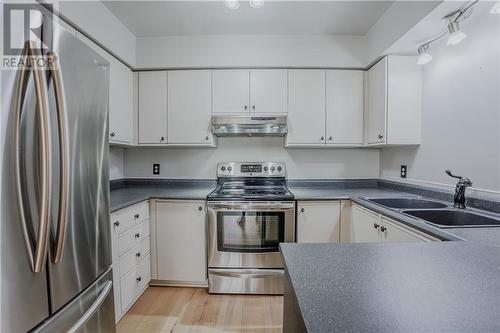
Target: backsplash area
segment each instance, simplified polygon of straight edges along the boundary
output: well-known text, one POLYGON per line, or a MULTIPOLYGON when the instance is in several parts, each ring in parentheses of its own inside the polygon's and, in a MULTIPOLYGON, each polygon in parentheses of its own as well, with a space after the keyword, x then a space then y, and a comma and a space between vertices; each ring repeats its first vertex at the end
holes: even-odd
POLYGON ((160 175, 154 177, 165 178, 214 179, 216 174, 216 163, 227 161, 276 161, 285 162, 289 178, 326 179, 367 178, 379 178, 379 151, 375 149, 284 149, 282 138, 256 138, 219 138, 217 148, 128 148, 124 150, 124 176, 128 178, 152 178, 152 163, 160 163, 160 175))

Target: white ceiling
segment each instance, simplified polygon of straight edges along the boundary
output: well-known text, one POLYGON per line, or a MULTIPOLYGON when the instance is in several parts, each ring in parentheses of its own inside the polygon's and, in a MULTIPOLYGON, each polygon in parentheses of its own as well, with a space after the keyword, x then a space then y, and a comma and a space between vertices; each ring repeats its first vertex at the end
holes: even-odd
POLYGON ((394 1, 276 1, 266 0, 263 7, 256 9, 250 7, 247 0, 240 0, 240 8, 236 10, 229 10, 222 1, 165 1, 104 1, 104 3, 119 20, 133 33, 138 37, 205 35, 252 34, 290 34, 294 35, 317 34, 352 35, 365 35, 394 1))

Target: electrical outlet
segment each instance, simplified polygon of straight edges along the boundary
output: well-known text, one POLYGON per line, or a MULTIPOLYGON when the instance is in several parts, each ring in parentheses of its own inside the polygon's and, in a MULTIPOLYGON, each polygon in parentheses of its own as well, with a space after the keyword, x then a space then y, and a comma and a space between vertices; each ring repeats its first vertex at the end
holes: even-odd
POLYGON ((153 175, 159 175, 160 173, 160 164, 155 164, 157 163, 153 164, 153 175))
POLYGON ((407 178, 407 165, 401 165, 400 173, 400 177, 403 178, 407 178))

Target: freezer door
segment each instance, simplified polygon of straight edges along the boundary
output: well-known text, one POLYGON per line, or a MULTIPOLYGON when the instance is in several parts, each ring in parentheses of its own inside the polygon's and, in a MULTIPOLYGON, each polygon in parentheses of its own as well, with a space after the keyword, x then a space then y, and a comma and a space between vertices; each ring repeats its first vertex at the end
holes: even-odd
POLYGON ((62 308, 58 312, 36 329, 33 333, 71 332, 72 333, 80 332, 85 333, 111 333, 115 332, 113 295, 112 274, 112 269, 108 269, 98 280, 85 290, 82 294, 62 308))
POLYGON ((44 27, 45 42, 49 47, 56 62, 55 67, 59 72, 54 72, 49 77, 49 97, 53 143, 53 201, 52 210, 49 270, 50 296, 52 312, 56 311, 86 288, 111 266, 111 233, 109 219, 109 178, 108 155, 108 104, 109 64, 95 52, 55 22, 44 27), (61 111, 64 115, 66 140, 58 124, 58 115, 61 111), (59 222, 58 214, 62 200, 66 200, 65 217, 59 222), (64 232, 60 236, 57 231, 61 222, 64 226, 64 232), (66 165, 67 177, 63 177, 60 170, 66 165), (58 111, 58 103, 64 101, 62 109, 58 111), (60 248, 60 258, 56 258, 58 245, 60 248), (67 149, 65 159, 61 147, 67 149))
MULTIPOLYGON (((1 106, 0 131, 1 161, 1 240, 1 266, 0 270, 1 290, 1 321, 0 332, 26 332, 49 316, 49 307, 47 283, 47 272, 43 263, 46 256, 46 249, 39 253, 44 257, 40 262, 40 272, 35 273, 33 267, 35 257, 32 250, 40 241, 37 237, 40 226, 40 219, 37 215, 41 202, 37 172, 39 168, 38 162, 39 152, 39 121, 36 121, 37 106, 34 88, 34 77, 32 72, 27 80, 27 85, 23 87, 18 86, 22 70, 10 69, 1 69, 1 106), (20 184, 25 195, 23 201, 24 213, 21 214, 17 188, 18 180, 16 169, 20 170, 19 175, 20 184), (20 117, 16 116, 15 98, 23 94, 25 92, 20 117), (15 144, 16 118, 20 120, 19 125, 19 147, 15 144), (15 159, 18 153, 20 164, 16 166, 15 159), (29 239, 27 244, 24 239, 29 239)), ((14 22, 18 16, 13 16, 11 25, 14 45, 23 48, 24 39, 22 22, 14 22)))

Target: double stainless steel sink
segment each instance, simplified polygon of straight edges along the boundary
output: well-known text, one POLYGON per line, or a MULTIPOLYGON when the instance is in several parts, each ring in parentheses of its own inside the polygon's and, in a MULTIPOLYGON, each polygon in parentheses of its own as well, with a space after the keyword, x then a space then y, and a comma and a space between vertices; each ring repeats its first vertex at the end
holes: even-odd
POLYGON ((449 206, 441 202, 420 198, 366 198, 366 200, 393 210, 397 210, 409 216, 420 219, 426 222, 442 228, 480 227, 500 227, 500 218, 481 213, 474 210, 462 209, 457 209, 449 206))

